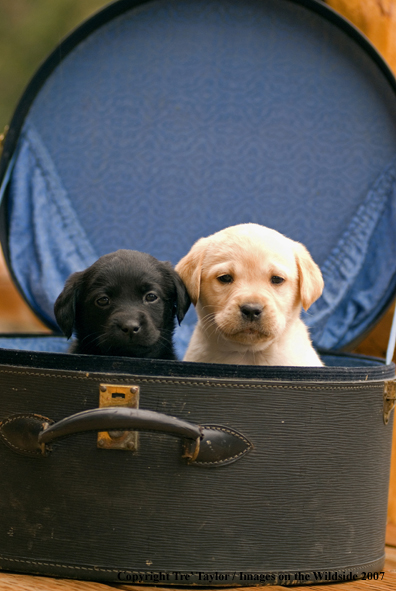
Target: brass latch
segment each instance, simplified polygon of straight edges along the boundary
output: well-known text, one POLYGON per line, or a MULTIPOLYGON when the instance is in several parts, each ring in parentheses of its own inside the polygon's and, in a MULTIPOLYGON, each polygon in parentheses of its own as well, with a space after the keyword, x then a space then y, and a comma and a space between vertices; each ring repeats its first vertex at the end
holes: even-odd
MULTIPOLYGON (((99 391, 99 408, 115 407, 139 408, 139 396, 140 390, 139 386, 133 385, 126 385, 100 384, 99 391)), ((97 441, 97 446, 101 449, 116 449, 121 450, 136 451, 138 446, 138 431, 114 431, 105 432, 98 432, 97 441)))
POLYGON ((383 416, 384 424, 387 425, 389 421, 391 413, 395 406, 396 400, 396 384, 395 380, 385 381, 384 393, 384 397, 383 416))

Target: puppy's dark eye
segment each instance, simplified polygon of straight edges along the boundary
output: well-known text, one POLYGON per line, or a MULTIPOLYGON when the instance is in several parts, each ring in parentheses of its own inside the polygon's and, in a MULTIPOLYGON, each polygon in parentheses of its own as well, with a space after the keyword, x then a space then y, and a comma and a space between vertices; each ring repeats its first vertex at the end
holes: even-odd
POLYGON ((274 284, 278 284, 276 285, 283 283, 285 281, 282 277, 274 275, 274 276, 271 277, 271 283, 274 284))
POLYGON ((153 302, 157 300, 158 298, 158 297, 155 293, 151 293, 146 294, 144 299, 148 302, 153 302))
POLYGON ((100 307, 104 307, 110 304, 110 299, 106 296, 102 296, 96 300, 96 304, 100 307))
POLYGON ((227 284, 231 283, 233 282, 233 278, 231 275, 227 274, 217 277, 217 280, 222 283, 227 284))

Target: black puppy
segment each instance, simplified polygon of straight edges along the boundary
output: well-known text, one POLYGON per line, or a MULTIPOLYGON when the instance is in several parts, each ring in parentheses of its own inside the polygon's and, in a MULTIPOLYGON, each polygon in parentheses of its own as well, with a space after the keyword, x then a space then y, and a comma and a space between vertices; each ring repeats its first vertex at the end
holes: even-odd
POLYGON ((77 340, 69 350, 74 353, 167 359, 176 359, 172 338, 175 325, 175 315, 180 323, 189 308, 190 300, 183 282, 168 262, 160 262, 151 255, 131 250, 119 250, 103 256, 86 270, 72 274, 66 282, 64 289, 57 299, 54 306, 55 316, 59 326, 69 339, 74 331, 77 340))

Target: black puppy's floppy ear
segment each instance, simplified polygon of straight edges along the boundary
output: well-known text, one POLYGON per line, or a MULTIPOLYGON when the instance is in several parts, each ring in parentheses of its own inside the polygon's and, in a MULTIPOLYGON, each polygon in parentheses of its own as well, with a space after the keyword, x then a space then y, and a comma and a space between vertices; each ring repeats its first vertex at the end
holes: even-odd
POLYGON ((78 290, 84 271, 73 273, 67 280, 63 290, 58 297, 54 305, 54 311, 56 320, 59 326, 68 339, 72 336, 75 321, 76 303, 78 295, 78 290))
POLYGON ((191 304, 191 300, 186 288, 179 274, 173 269, 173 276, 176 288, 177 297, 176 308, 177 309, 176 314, 179 324, 180 325, 188 310, 191 304))
POLYGON ((179 323, 180 324, 185 316, 190 306, 191 302, 189 295, 185 286, 179 274, 175 271, 170 262, 163 262, 163 263, 173 282, 176 290, 176 316, 179 323))

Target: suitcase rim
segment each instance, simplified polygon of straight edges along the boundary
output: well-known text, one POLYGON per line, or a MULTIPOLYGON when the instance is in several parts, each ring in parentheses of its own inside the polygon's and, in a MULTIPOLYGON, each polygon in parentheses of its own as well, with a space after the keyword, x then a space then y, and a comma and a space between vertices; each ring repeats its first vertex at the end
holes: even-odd
MULTIPOLYGON (((392 361, 388 366, 384 359, 358 354, 328 351, 318 351, 323 355, 340 361, 340 365, 329 365, 321 367, 273 366, 262 366, 198 363, 175 360, 166 360, 104 356, 81 355, 66 353, 37 352, 28 350, 10 349, 3 348, 0 357, 0 369, 5 366, 53 371, 64 371, 115 375, 146 376, 182 379, 219 380, 235 380, 264 383, 298 382, 309 383, 356 383, 378 381, 394 381, 395 365, 392 361), (354 363, 349 366, 341 363, 343 359, 348 359, 354 363), (357 364, 361 360, 363 364, 357 364)), ((39 336, 50 339, 54 336, 49 334, 39 336)), ((24 337, 20 333, 17 337, 24 337)), ((17 335, 8 335, 12 338, 17 335)))

